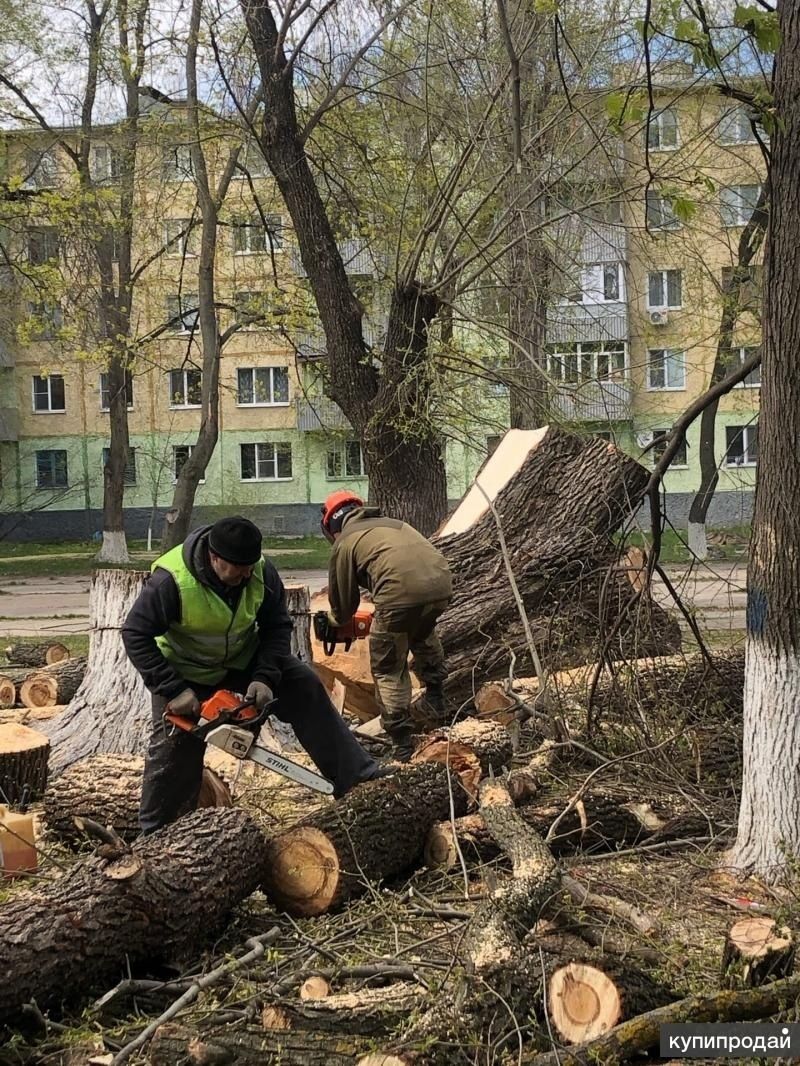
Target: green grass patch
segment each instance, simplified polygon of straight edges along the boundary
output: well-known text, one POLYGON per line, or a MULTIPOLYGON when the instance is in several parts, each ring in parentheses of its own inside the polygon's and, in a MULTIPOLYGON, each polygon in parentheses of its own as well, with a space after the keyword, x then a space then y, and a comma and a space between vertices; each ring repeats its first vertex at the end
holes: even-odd
MULTIPOLYGON (((708 528, 707 535, 709 554, 708 562, 721 561, 746 561, 749 547, 750 535, 750 525, 723 528, 708 528)), ((686 531, 666 529, 662 536, 660 555, 660 562, 667 564, 689 564, 694 558, 686 543, 687 537, 686 531)), ((652 537, 648 534, 634 530, 625 537, 625 544, 649 550, 652 544, 652 537)))
POLYGON ((88 655, 89 639, 88 634, 42 634, 35 636, 21 636, 2 634, 2 625, 0 625, 0 663, 7 665, 8 661, 5 650, 10 644, 38 644, 46 642, 61 643, 68 648, 73 656, 88 655))

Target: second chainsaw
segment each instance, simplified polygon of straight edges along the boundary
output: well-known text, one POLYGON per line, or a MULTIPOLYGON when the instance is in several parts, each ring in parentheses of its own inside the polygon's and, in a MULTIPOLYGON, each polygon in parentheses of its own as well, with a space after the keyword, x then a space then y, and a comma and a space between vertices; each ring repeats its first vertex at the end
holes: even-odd
POLYGON ((314 613, 313 619, 314 631, 316 637, 320 642, 326 655, 332 655, 337 645, 341 643, 348 652, 354 640, 366 638, 369 634, 373 616, 372 612, 366 611, 357 611, 349 621, 341 626, 334 626, 330 621, 328 614, 324 610, 314 613))

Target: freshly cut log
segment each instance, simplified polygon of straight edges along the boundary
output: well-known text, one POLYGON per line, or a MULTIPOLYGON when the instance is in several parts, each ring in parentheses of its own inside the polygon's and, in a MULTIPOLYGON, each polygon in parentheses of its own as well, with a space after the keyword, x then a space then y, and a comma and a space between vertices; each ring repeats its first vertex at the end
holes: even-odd
POLYGON ((292 914, 306 916, 322 914, 365 892, 370 884, 400 873, 411 866, 421 855, 424 841, 432 824, 449 814, 451 790, 457 813, 463 813, 465 799, 457 789, 451 789, 445 769, 438 764, 419 764, 400 768, 394 775, 361 785, 335 804, 324 808, 270 840, 264 891, 275 904, 292 914))
POLYGON ((499 772, 512 761, 513 751, 511 736, 505 727, 494 721, 465 720, 448 729, 437 730, 425 737, 411 759, 412 763, 437 763, 449 766, 458 775, 466 793, 474 799, 477 795, 478 782, 491 770, 499 772))
POLYGON ((90 643, 87 669, 82 683, 63 713, 45 727, 52 743, 51 775, 57 775, 74 763, 96 753, 120 752, 143 755, 148 743, 151 725, 151 700, 142 680, 127 658, 121 636, 121 627, 148 574, 142 572, 117 569, 100 569, 93 574, 90 595, 90 643))
POLYGON ((16 701, 16 685, 13 679, 5 673, 0 676, 0 707, 5 708, 14 708, 16 701))
POLYGON ((10 805, 38 800, 44 792, 47 782, 50 742, 43 733, 23 725, 9 723, 0 726, 0 799, 10 805))
POLYGON ((31 708, 47 707, 68 704, 77 691, 86 673, 87 661, 85 657, 69 658, 46 671, 30 673, 19 687, 19 700, 25 706, 31 708))
MULTIPOLYGON (((379 716, 381 712, 381 707, 374 695, 374 685, 371 681, 365 682, 349 678, 343 670, 330 665, 326 660, 314 659, 313 668, 329 692, 333 689, 335 683, 343 684, 345 696, 344 703, 346 708, 363 722, 369 721, 379 716)), ((340 660, 345 653, 333 655, 331 660, 340 660)))
POLYGON ((790 976, 793 971, 796 945, 790 930, 785 927, 778 927, 775 921, 767 917, 749 917, 736 922, 727 934, 723 953, 722 970, 722 987, 737 989, 756 987, 770 981, 790 976))
POLYGON ((334 992, 324 997, 290 1002, 284 1000, 279 1003, 266 1005, 262 1013, 262 1025, 266 1028, 301 1029, 366 1035, 390 1028, 409 1016, 419 1005, 425 994, 422 986, 406 981, 398 981, 383 987, 367 987, 351 992, 334 992))
POLYGON ((329 996, 331 992, 330 986, 325 978, 317 974, 306 979, 302 984, 299 990, 299 996, 302 1001, 310 1001, 323 999, 329 996))
POLYGON ((11 663, 33 668, 56 664, 70 658, 70 651, 64 644, 56 642, 30 644, 22 643, 15 643, 6 647, 5 651, 7 659, 11 663))
MULTIPOLYGON (((627 567, 619 564, 614 534, 639 506, 650 472, 607 441, 577 435, 552 426, 530 431, 509 430, 458 507, 433 539, 450 564, 454 585, 453 598, 438 627, 448 663, 447 695, 457 704, 473 698, 476 663, 483 681, 507 676, 513 661, 517 674, 535 674, 522 622, 498 550, 497 520, 486 499, 491 500, 505 537, 510 561, 540 657, 551 671, 597 661, 598 634, 609 631, 624 606, 630 602, 632 587, 627 567)), ((615 659, 680 649, 678 625, 645 593, 607 652, 615 659)))
POLYGON ((42 1010, 57 1009, 64 1000, 75 1000, 95 989, 108 987, 127 971, 128 963, 178 961, 195 958, 199 945, 222 929, 233 907, 257 888, 266 860, 266 840, 257 825, 239 809, 198 810, 133 845, 131 849, 110 860, 96 855, 77 863, 55 881, 13 895, 0 909, 0 971, 5 975, 0 987, 0 1025, 17 1020, 24 1005, 33 999, 42 1010))
POLYGON ((353 1066, 357 1056, 367 1050, 368 1042, 354 1036, 344 1039, 341 1034, 298 1030, 263 1029, 260 1025, 230 1026, 205 1029, 201 1032, 178 1024, 166 1023, 156 1030, 149 1049, 148 1060, 151 1066, 211 1066, 233 1064, 237 1066, 264 1066, 268 1063, 301 1063, 305 1066, 353 1066))
MULTIPOLYGON (((125 842, 133 841, 139 834, 138 816, 144 761, 140 756, 121 754, 99 754, 74 764, 50 784, 43 798, 43 816, 49 831, 70 847, 77 847, 87 839, 75 824, 75 819, 89 819, 104 826, 111 826, 125 842)), ((198 807, 230 807, 232 803, 229 790, 219 776, 206 766, 204 773, 198 807)))

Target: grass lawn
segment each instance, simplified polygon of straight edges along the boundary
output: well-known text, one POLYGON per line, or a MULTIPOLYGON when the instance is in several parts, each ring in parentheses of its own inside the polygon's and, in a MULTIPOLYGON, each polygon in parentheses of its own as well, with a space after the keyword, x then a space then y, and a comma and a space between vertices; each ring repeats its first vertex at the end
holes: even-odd
MULTIPOLYGON (((709 529, 707 535, 709 550, 709 562, 729 560, 747 562, 750 534, 750 526, 738 526, 724 529, 709 529)), ((660 555, 660 562, 667 564, 689 564, 694 557, 686 544, 686 531, 668 529, 663 532, 660 555)), ((635 530, 626 536, 626 544, 646 549, 652 544, 652 536, 635 530)))

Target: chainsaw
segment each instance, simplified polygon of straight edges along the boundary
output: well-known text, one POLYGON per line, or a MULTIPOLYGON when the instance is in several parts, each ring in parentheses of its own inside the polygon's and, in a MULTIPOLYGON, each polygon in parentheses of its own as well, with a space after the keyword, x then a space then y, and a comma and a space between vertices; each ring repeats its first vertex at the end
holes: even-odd
POLYGON ((323 611, 314 613, 313 620, 315 636, 322 643, 325 654, 329 656, 333 654, 337 644, 344 644, 344 651, 349 651, 353 641, 357 639, 362 639, 369 635, 373 617, 371 612, 363 611, 357 611, 353 616, 350 621, 341 626, 334 626, 330 623, 327 613, 323 611))
POLYGON ((330 781, 283 756, 275 753, 256 743, 258 730, 268 716, 270 707, 276 700, 271 700, 260 712, 256 711, 252 700, 244 700, 229 690, 221 689, 200 705, 200 718, 196 720, 165 711, 163 718, 165 728, 178 729, 241 760, 250 760, 289 779, 314 790, 330 796, 335 788, 330 781))

